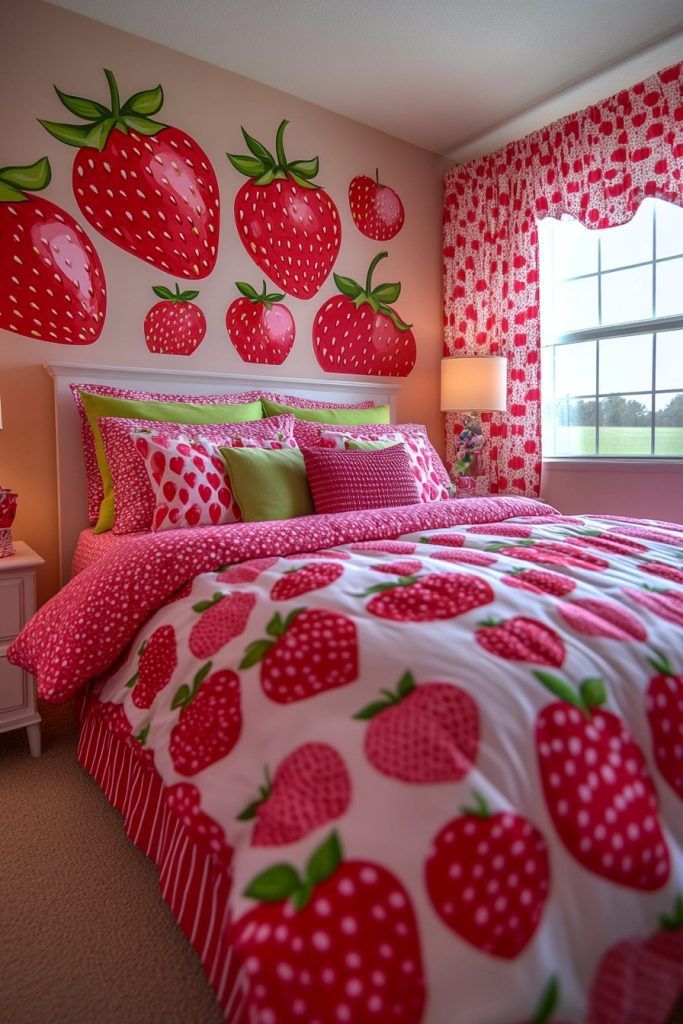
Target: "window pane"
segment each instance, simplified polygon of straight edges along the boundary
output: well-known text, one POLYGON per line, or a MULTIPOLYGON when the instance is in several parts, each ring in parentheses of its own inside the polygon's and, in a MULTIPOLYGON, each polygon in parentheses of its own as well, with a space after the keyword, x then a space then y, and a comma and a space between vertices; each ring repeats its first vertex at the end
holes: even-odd
POLYGON ((652 285, 653 277, 651 264, 649 266, 626 270, 612 272, 602 276, 602 324, 607 325, 647 319, 652 316, 652 285))
POLYGON ((579 455, 592 455, 596 454, 595 443, 595 437, 596 403, 594 399, 580 399, 566 398, 555 403, 555 452, 556 456, 579 455))
POLYGON ((598 269, 598 232, 589 230, 577 221, 571 219, 560 222, 553 221, 553 241, 555 278, 559 279, 596 273, 598 269))
POLYGON ((556 286, 555 315, 554 319, 561 328, 561 333, 566 333, 599 325, 598 304, 598 280, 596 276, 583 279, 564 282, 556 286))
POLYGON ((568 395, 583 395, 595 393, 596 375, 596 345, 595 341, 558 345, 555 350, 555 380, 556 398, 568 395))
POLYGON ((656 269, 656 316, 669 316, 683 313, 683 257, 662 263, 658 263, 656 269))
POLYGON ((651 397, 647 393, 636 396, 615 395, 600 400, 600 409, 599 454, 624 456, 649 455, 651 451, 651 397))
POLYGON ((663 456, 683 456, 683 391, 677 394, 657 395, 655 399, 655 454, 663 456))
POLYGON ((640 391, 644 387, 651 387, 652 373, 652 334, 646 334, 629 337, 605 339, 600 341, 599 393, 603 394, 640 391))
POLYGON ((652 204, 644 201, 631 221, 623 225, 605 230, 600 232, 601 254, 601 270, 623 267, 653 260, 653 213, 652 204))
POLYGON ((658 259, 671 256, 683 255, 683 209, 671 204, 659 200, 656 204, 656 255, 658 259))
POLYGON ((679 388, 683 388, 683 331, 664 332, 657 333, 656 364, 656 390, 679 388))

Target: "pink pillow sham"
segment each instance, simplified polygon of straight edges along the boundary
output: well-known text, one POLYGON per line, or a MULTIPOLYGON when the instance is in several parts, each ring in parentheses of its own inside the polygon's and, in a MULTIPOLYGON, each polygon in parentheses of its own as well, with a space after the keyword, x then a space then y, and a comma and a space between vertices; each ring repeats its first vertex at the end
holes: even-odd
POLYGON ((402 443, 387 448, 369 451, 331 449, 322 447, 301 447, 316 513, 327 514, 415 504, 420 502, 418 486, 408 454, 402 443))

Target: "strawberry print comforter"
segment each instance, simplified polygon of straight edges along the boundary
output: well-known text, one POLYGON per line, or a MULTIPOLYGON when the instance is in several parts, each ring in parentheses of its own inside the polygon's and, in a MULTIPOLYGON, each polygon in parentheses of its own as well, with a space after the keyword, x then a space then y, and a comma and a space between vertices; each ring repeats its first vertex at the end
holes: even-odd
POLYGON ((230 937, 240 1024, 513 1024, 524 1021, 582 1024, 665 1024, 683 993, 683 526, 605 517, 566 517, 526 499, 470 500, 281 524, 245 525, 144 539, 86 569, 31 622, 9 653, 36 674, 43 697, 62 700, 96 673, 95 695, 114 725, 152 758, 171 806, 232 876, 230 937))

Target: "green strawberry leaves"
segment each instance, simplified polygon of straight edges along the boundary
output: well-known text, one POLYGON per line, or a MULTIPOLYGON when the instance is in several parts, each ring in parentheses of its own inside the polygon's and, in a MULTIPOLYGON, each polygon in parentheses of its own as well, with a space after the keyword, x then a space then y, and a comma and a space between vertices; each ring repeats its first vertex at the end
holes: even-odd
POLYGON ((282 300, 285 296, 283 292, 268 293, 266 282, 264 279, 261 293, 258 293, 251 285, 246 282, 236 281, 236 286, 242 295, 255 304, 262 303, 267 309, 271 309, 273 304, 282 300))
POLYGON ((382 259, 388 256, 388 252, 384 251, 377 254, 370 264, 368 271, 364 288, 353 279, 334 273, 333 276, 338 289, 345 296, 352 299, 356 308, 360 308, 363 304, 368 304, 375 313, 380 312, 388 317, 396 328, 400 331, 408 331, 413 325, 405 323, 389 305, 399 298, 401 291, 401 286, 400 282, 381 284, 372 290, 372 276, 375 268, 382 259))
POLYGON ((677 931, 683 928, 683 895, 679 894, 676 899, 673 913, 669 915, 665 914, 660 916, 660 923, 663 929, 667 931, 677 931))
POLYGON ((233 167, 240 173, 252 179, 257 186, 267 186, 278 180, 290 179, 304 189, 313 189, 322 187, 312 182, 319 172, 319 160, 318 156, 308 160, 288 161, 285 154, 283 140, 285 128, 289 122, 285 119, 279 125, 276 136, 276 156, 274 157, 266 147, 247 133, 243 126, 241 130, 247 146, 252 156, 233 154, 226 154, 233 167))
MULTIPOLYGON (((190 301, 199 295, 199 290, 187 290, 181 292, 178 283, 175 283, 175 292, 173 292, 165 286, 153 286, 152 290, 159 298, 176 303, 182 303, 190 301)), ((197 610, 196 605, 193 610, 197 610)))
POLYGON ((548 984, 542 994, 540 1000, 531 1017, 530 1024, 546 1024, 550 1019, 556 1009, 559 996, 559 983, 556 976, 552 976, 548 984))
POLYGON ((244 891, 243 896, 262 902, 279 902, 290 898, 296 910, 303 910, 309 901, 315 886, 330 877, 337 869, 342 859, 342 848, 337 834, 334 830, 323 843, 313 852, 306 866, 305 878, 301 878, 295 868, 285 863, 274 864, 252 880, 244 891))
POLYGON ((203 682, 211 670, 212 666, 212 662, 207 662, 196 674, 191 687, 186 684, 182 684, 176 692, 173 698, 171 705, 171 709, 184 708, 190 704, 197 694, 203 682))
POLYGON ((11 166, 0 168, 0 201, 22 202, 29 198, 22 193, 27 192, 33 192, 42 191, 51 181, 51 168, 47 157, 43 157, 31 165, 19 166, 11 166))
POLYGON ((141 746, 145 746, 149 733, 151 727, 151 723, 149 723, 141 729, 139 733, 134 736, 133 738, 140 743, 141 746))
POLYGON ((422 578, 418 575, 400 577, 390 582, 375 584, 360 593, 351 596, 365 597, 403 587, 409 587, 422 578))
POLYGON ((272 782, 267 765, 264 769, 265 784, 259 787, 259 798, 251 802, 236 816, 236 820, 245 821, 252 820, 256 815, 258 809, 261 804, 268 800, 272 791, 272 782))
POLYGON ((590 717, 590 712, 604 704, 606 700, 607 693, 604 681, 599 678, 586 678, 579 684, 578 693, 569 682, 548 672, 536 670, 532 675, 555 696, 582 711, 586 717, 590 717))
POLYGON ((666 654, 653 647, 652 649, 654 656, 647 659, 648 663, 662 676, 671 677, 675 675, 673 668, 666 654))
POLYGON ((267 636, 271 639, 262 639, 254 641, 248 645, 244 656, 239 666, 240 669, 247 669, 262 661, 270 650, 274 647, 278 639, 285 635, 295 620, 305 609, 299 608, 293 610, 284 620, 277 611, 266 627, 267 636))
POLYGON ((351 717, 356 720, 368 720, 373 718, 390 707, 397 705, 411 693, 415 690, 416 686, 414 675, 408 669, 398 682, 395 692, 384 688, 380 692, 385 699, 372 702, 351 717))
POLYGON ((474 801, 474 806, 465 806, 461 807, 462 814, 469 817, 476 817, 482 819, 488 819, 491 815, 491 811, 484 797, 477 791, 473 789, 472 794, 474 801))
POLYGON ((144 136, 153 136, 167 126, 151 119, 149 115, 157 113, 163 104, 164 96, 161 85, 134 94, 121 106, 117 83, 112 71, 104 69, 110 92, 110 108, 96 101, 64 93, 55 85, 55 91, 60 101, 68 111, 89 124, 77 125, 38 119, 48 132, 59 141, 78 148, 91 148, 102 151, 114 127, 125 134, 131 129, 144 136))

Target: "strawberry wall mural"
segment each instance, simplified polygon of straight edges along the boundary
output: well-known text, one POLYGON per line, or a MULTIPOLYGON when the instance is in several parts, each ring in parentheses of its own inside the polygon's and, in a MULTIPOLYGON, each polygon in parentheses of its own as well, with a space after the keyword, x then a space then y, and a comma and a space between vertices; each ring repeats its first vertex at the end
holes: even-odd
POLYGON ((379 169, 376 169, 374 179, 366 175, 360 175, 353 178, 349 186, 348 195, 351 214, 354 222, 359 231, 369 238, 381 241, 388 241, 398 234, 404 223, 404 208, 398 193, 392 188, 379 182, 379 169))
POLYGON ((37 194, 50 184, 51 170, 47 156, 30 165, 0 168, 0 328, 34 339, 72 345, 90 345, 99 338, 104 324, 106 308, 106 286, 103 268, 94 246, 80 225, 63 209, 37 194))
POLYGON ((372 286, 372 278, 376 265, 389 254, 384 251, 377 254, 370 264, 364 288, 353 279, 334 274, 334 279, 340 294, 326 301, 316 315, 313 327, 313 344, 318 363, 325 372, 406 377, 412 370, 416 357, 416 343, 409 324, 404 322, 391 306, 399 297, 402 285, 398 282, 372 286))
POLYGON ((78 149, 73 166, 73 193, 85 219, 109 241, 171 275, 189 279, 205 278, 214 269, 218 248, 220 204, 217 178, 208 157, 193 138, 180 129, 153 120, 165 101, 162 86, 135 93, 122 104, 113 72, 105 70, 110 93, 109 107, 98 102, 64 93, 55 86, 55 91, 66 109, 86 124, 68 124, 38 119, 54 138, 78 149))
POLYGON ((234 206, 235 221, 242 244, 258 267, 285 292, 298 298, 309 299, 315 295, 329 275, 337 257, 341 242, 341 227, 337 206, 324 188, 313 182, 319 171, 319 157, 288 162, 284 149, 283 137, 288 121, 283 119, 277 131, 275 157, 259 142, 253 138, 242 127, 242 133, 251 156, 226 154, 234 168, 249 179, 238 191, 234 206))
POLYGON ((237 281, 236 285, 242 296, 231 303, 226 316, 226 324, 229 337, 240 358, 246 362, 276 365, 282 364, 290 353, 295 339, 295 324, 291 312, 280 300, 284 298, 284 293, 268 293, 265 280, 260 294, 249 283, 237 281))
POLYGON ((181 291, 177 283, 174 292, 164 286, 153 286, 153 292, 162 300, 151 307, 145 318, 144 330, 146 344, 149 352, 184 356, 190 355, 198 348, 205 336, 207 327, 204 312, 192 302, 200 293, 196 290, 181 291))

